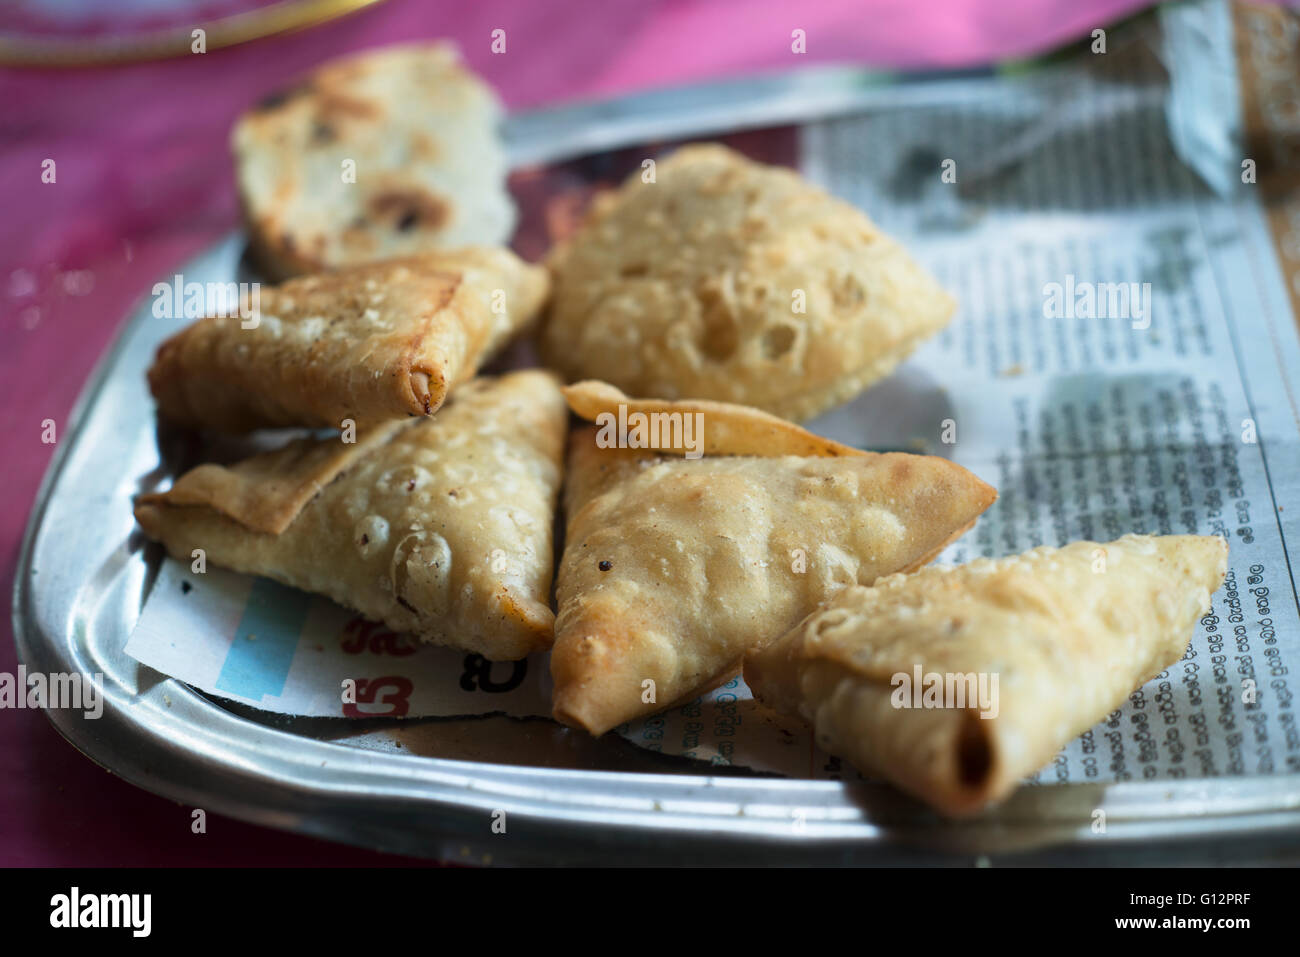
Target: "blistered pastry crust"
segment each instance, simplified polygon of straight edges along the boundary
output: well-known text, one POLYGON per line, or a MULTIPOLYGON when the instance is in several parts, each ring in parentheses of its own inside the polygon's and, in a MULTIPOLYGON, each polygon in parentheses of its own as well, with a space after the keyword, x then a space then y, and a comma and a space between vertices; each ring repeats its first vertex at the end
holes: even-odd
POLYGON ((682 148, 657 166, 653 183, 634 173, 620 189, 597 200, 580 230, 553 253, 554 297, 542 341, 544 358, 570 381, 597 377, 634 396, 705 399, 750 405, 791 420, 805 420, 847 399, 890 371, 923 340, 947 324, 955 308, 952 298, 897 244, 855 208, 826 194, 789 170, 756 164, 719 145, 696 145, 682 148))
POLYGON ((549 604, 553 559, 553 520, 560 482, 567 409, 553 376, 538 370, 467 383, 437 416, 398 431, 390 441, 356 461, 306 505, 280 535, 256 532, 209 507, 172 505, 158 500, 138 502, 135 515, 148 536, 164 543, 171 555, 188 563, 195 548, 204 549, 207 562, 325 595, 397 631, 499 660, 516 659, 551 646, 554 619, 549 604))
POLYGON ((503 110, 492 90, 462 64, 453 44, 440 42, 393 46, 336 59, 247 111, 234 127, 231 138, 238 188, 255 260, 272 279, 466 245, 506 243, 512 233, 517 214, 505 185, 508 163, 497 129, 503 110))
POLYGON ((569 529, 557 581, 558 616, 552 662, 555 718, 598 735, 627 720, 659 711, 686 695, 702 693, 735 673, 745 652, 775 638, 841 588, 918 566, 967 528, 996 497, 993 489, 959 466, 936 457, 870 453, 840 457, 706 457, 697 461, 595 447, 593 429, 582 429, 572 437, 565 499, 569 529), (654 681, 654 702, 646 700, 647 680, 654 681))
POLYGON ((470 378, 487 358, 534 317, 548 290, 546 271, 523 262, 508 250, 484 247, 434 254, 296 279, 275 287, 262 287, 256 325, 236 318, 203 318, 162 343, 148 373, 161 417, 183 425, 232 432, 279 426, 343 428, 347 419, 364 424, 397 417, 433 414, 456 385, 470 378))
POLYGON ((760 700, 781 712, 801 715, 814 725, 819 745, 869 773, 883 776, 950 815, 968 814, 1007 795, 1023 777, 1046 765, 1060 748, 1118 708, 1131 691, 1178 659, 1226 572, 1227 543, 1219 537, 1130 535, 1107 544, 1083 541, 997 560, 982 559, 957 567, 931 566, 911 575, 894 575, 869 587, 845 589, 779 640, 745 660, 745 678, 760 700), (982 718, 973 708, 894 708, 892 676, 912 674, 919 663, 923 673, 998 675, 997 716, 982 718))

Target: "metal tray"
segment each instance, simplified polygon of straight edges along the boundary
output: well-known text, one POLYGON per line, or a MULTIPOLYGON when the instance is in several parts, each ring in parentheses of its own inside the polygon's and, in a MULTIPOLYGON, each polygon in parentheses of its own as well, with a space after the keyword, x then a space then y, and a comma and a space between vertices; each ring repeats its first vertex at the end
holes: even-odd
MULTIPOLYGON (((128 658, 122 651, 148 593, 159 556, 134 530, 130 498, 171 470, 161 452, 144 374, 156 345, 173 327, 152 318, 146 302, 129 321, 85 388, 40 491, 24 541, 15 585, 14 624, 19 657, 31 671, 104 673, 104 712, 97 721, 69 709, 48 712, 57 730, 88 757, 140 787, 178 801, 256 823, 399 853, 481 863, 701 864, 1098 863, 1263 863, 1300 859, 1300 775, 1167 782, 1025 787, 999 808, 972 822, 946 822, 884 785, 787 779, 715 768, 643 751, 611 735, 596 742, 541 719, 435 719, 404 723, 282 718, 207 697, 128 658), (1092 830, 1097 810, 1105 811, 1105 834, 1092 830), (493 832, 499 811, 505 811, 506 833, 493 832)), ((774 80, 744 81, 691 90, 691 110, 682 110, 683 93, 671 91, 511 118, 508 138, 515 164, 540 162, 660 138, 810 119, 810 100, 822 116, 861 106, 871 87, 849 70, 812 70, 800 75, 795 96, 774 80)), ((235 234, 181 269, 188 281, 229 281, 238 275, 244 242, 235 234)), ((939 81, 889 91, 888 108, 942 95, 939 81)))

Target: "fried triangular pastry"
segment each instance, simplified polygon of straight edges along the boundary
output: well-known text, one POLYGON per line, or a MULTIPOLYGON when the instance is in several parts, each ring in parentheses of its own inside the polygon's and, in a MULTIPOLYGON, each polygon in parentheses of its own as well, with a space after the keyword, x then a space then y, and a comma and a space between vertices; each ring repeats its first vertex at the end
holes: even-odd
POLYGON ((243 317, 208 316, 162 343, 148 376, 161 417, 183 425, 235 433, 268 427, 345 428, 345 419, 359 423, 435 413, 453 388, 472 377, 483 362, 536 315, 549 289, 545 269, 525 263, 508 250, 486 247, 436 253, 298 278, 275 287, 259 288, 255 303, 250 292, 243 302, 243 317))
POLYGON ((208 562, 325 595, 396 631, 498 660, 512 660, 551 645, 554 618, 548 602, 553 564, 553 519, 560 484, 567 410, 554 377, 538 370, 467 382, 437 416, 394 431, 390 439, 358 457, 298 510, 280 534, 250 529, 259 514, 252 477, 264 475, 271 498, 297 500, 302 478, 293 463, 315 459, 302 453, 287 463, 288 478, 271 475, 266 463, 235 465, 230 482, 240 493, 196 504, 192 493, 149 495, 136 502, 136 518, 148 536, 163 543, 171 555, 190 563, 193 549, 203 549, 208 562))
POLYGON ((997 497, 993 489, 961 467, 938 457, 866 453, 851 456, 711 457, 694 460, 595 446, 595 429, 585 428, 571 437, 567 491, 568 534, 557 582, 558 616, 552 663, 554 717, 595 734, 707 691, 736 673, 745 652, 775 638, 841 588, 923 565, 966 529, 997 497))
POLYGON ((1047 764, 1061 747, 1120 707, 1133 690, 1175 662, 1184 653, 1196 622, 1206 611, 1226 572, 1227 544, 1221 537, 1129 535, 1105 545, 1082 540, 1061 548, 1042 547, 1017 556, 892 576, 871 587, 845 589, 783 637, 745 660, 744 677, 759 699, 780 712, 800 715, 814 725, 818 744, 868 773, 879 775, 951 816, 966 815, 1009 794, 1023 777, 1047 764))
POLYGON ((369 49, 332 59, 262 100, 240 117, 231 134, 237 182, 251 252, 264 273, 279 278, 420 253, 426 250, 508 242, 517 216, 506 182, 510 164, 497 128, 505 110, 491 88, 465 64, 453 42, 417 41, 369 49))
POLYGON ((633 395, 708 399, 749 405, 800 422, 845 402, 881 378, 949 322, 957 305, 925 268, 854 206, 826 193, 793 170, 760 164, 718 144, 690 144, 659 160, 654 177, 639 168, 621 186, 594 201, 577 231, 555 247, 548 259, 554 278, 554 296, 540 335, 543 359, 571 381, 598 377, 633 395))

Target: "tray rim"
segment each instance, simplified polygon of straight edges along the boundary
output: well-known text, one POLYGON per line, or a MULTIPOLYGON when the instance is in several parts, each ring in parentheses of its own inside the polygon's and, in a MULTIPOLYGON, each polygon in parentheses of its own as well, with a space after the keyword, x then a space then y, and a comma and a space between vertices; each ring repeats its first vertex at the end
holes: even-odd
MULTIPOLYGON (((570 770, 390 754, 295 735, 238 716, 165 675, 141 692, 123 686, 105 676, 104 716, 94 722, 67 710, 45 710, 57 731, 88 758, 143 789, 250 822, 397 853, 485 863, 825 863, 970 863, 988 856, 1015 863, 1114 863, 1225 860, 1277 861, 1282 854, 1300 858, 1300 773, 1112 784, 1024 786, 1002 807, 970 822, 946 822, 885 786, 783 778, 570 770), (506 810, 512 841, 491 834, 485 811, 506 810), (1108 815, 1105 838, 1091 835, 1092 812, 1100 808, 1108 815), (303 764, 307 755, 330 772, 312 780, 303 764), (295 754, 274 756, 291 737, 295 754), (207 759, 192 746, 198 740, 211 749, 207 759), (794 811, 806 811, 801 827, 794 827, 794 811), (665 842, 667 832, 690 840, 665 842)), ((74 629, 77 600, 88 580, 43 610, 33 578, 34 562, 52 505, 78 452, 97 441, 85 428, 149 312, 142 294, 81 389, 30 512, 16 568, 11 615, 20 662, 44 672, 83 670, 60 620, 74 629)), ((608 102, 558 108, 553 144, 540 139, 548 124, 526 114, 533 139, 511 147, 530 161, 558 158, 584 111, 609 111, 608 102)), ((226 235, 179 267, 183 273, 241 240, 238 231, 226 235)), ((872 92, 860 85, 820 115, 848 112, 872 92)), ((799 81, 816 74, 835 86, 852 81, 858 71, 812 69, 799 81)), ((717 87, 741 96, 767 95, 769 87, 746 88, 730 81, 717 87)), ((662 106, 663 91, 614 100, 631 106, 648 97, 662 106)))

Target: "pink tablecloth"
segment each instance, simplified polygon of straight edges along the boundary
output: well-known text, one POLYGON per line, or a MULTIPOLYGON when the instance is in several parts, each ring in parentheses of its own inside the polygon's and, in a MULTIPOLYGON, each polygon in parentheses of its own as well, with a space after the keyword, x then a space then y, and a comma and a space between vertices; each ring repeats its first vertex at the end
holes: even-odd
MULTIPOLYGON (((0 365, 4 492, 0 505, 0 584, 10 590, 22 529, 53 447, 41 443, 42 421, 51 418, 62 428, 85 378, 129 308, 155 281, 234 226, 237 214, 225 136, 241 108, 294 74, 340 52, 406 39, 449 35, 514 108, 813 62, 855 62, 887 67, 966 66, 1042 52, 1144 6, 1141 0, 764 0, 640 0, 636 2, 482 0, 474 4, 392 0, 333 24, 224 51, 163 63, 93 71, 0 73, 0 365), (508 33, 505 55, 490 52, 490 34, 499 27, 508 33), (791 53, 792 30, 807 34, 807 54, 791 53), (40 180, 44 160, 55 159, 56 183, 40 180)), ((190 834, 190 811, 124 784, 76 753, 37 712, 0 711, 0 865, 391 864, 397 859, 209 817, 207 835, 190 834)), ((17 663, 6 620, 0 640, 0 671, 13 673, 17 663)))

